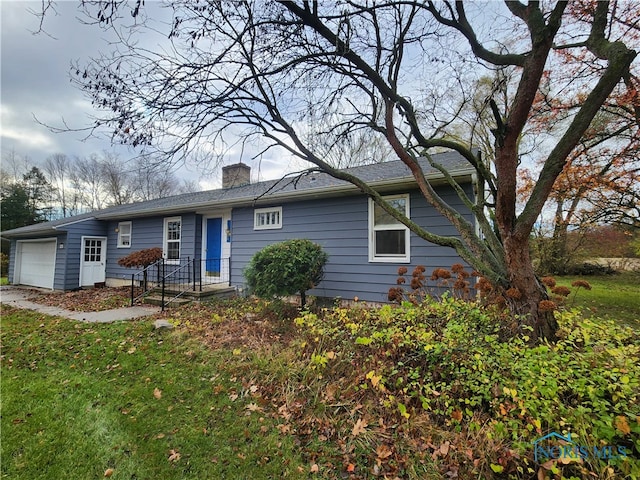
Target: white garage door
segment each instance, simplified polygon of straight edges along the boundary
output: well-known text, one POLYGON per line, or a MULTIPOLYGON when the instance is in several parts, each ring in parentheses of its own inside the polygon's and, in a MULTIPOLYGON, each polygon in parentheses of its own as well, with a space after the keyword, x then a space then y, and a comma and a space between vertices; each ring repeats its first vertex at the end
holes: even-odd
POLYGON ((17 269, 17 281, 14 283, 53 289, 54 285, 55 262, 56 252, 56 239, 43 241, 22 241, 18 242, 16 265, 17 269))

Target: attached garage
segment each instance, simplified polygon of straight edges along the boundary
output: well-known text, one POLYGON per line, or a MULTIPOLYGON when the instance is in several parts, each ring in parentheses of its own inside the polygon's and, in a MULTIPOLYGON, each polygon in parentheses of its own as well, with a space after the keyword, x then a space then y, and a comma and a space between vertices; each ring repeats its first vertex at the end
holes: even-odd
POLYGON ((52 239, 18 241, 16 251, 16 267, 14 277, 14 283, 19 284, 52 289, 54 288, 55 267, 57 246, 57 242, 55 238, 52 239))

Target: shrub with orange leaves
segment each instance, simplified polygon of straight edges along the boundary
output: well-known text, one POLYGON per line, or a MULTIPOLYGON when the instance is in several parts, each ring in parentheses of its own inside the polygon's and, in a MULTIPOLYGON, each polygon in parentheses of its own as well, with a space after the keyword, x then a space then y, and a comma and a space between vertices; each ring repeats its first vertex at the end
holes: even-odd
POLYGON ((564 297, 567 297, 570 293, 571 292, 569 288, 564 286, 557 286, 551 289, 553 294, 564 297))
POLYGON ((539 302, 538 307, 541 312, 550 312, 554 311, 558 308, 557 307, 556 303, 550 300, 543 300, 539 302))
POLYGON ((543 284, 550 288, 552 288, 556 286, 556 281, 554 277, 548 276, 546 276, 541 279, 541 280, 543 284))
POLYGON ((126 256, 119 259, 117 263, 121 266, 129 268, 139 268, 148 266, 156 262, 162 258, 163 253, 162 248, 158 247, 146 249, 133 252, 126 256))
POLYGON ((579 288, 581 287, 586 289, 587 290, 591 290, 592 288, 590 284, 585 280, 577 280, 571 283, 572 286, 579 288))

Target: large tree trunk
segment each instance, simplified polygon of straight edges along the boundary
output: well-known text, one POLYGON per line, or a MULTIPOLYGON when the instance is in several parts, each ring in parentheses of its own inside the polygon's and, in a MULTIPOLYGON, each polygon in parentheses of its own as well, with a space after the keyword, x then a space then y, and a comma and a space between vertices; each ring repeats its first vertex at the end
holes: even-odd
POLYGON ((505 298, 508 306, 523 333, 527 334, 534 343, 542 339, 555 340, 558 327, 545 287, 539 280, 535 274, 530 256, 528 239, 518 239, 511 236, 506 238, 504 242, 509 279, 509 283, 505 291, 505 298), (521 327, 528 326, 532 327, 533 331, 529 332, 521 327))

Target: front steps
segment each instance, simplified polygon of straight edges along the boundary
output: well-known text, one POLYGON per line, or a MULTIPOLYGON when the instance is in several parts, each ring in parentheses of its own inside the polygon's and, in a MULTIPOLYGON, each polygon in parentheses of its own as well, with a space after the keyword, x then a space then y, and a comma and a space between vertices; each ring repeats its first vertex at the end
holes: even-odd
MULTIPOLYGON (((174 298, 182 292, 168 287, 165 288, 165 302, 170 302, 164 307, 172 307, 181 306, 193 302, 199 302, 216 299, 230 298, 236 295, 236 289, 227 285, 221 284, 203 286, 203 291, 184 291, 179 297, 174 298)), ((153 289, 150 294, 144 297, 143 303, 159 306, 162 306, 162 294, 160 289, 153 289)))

